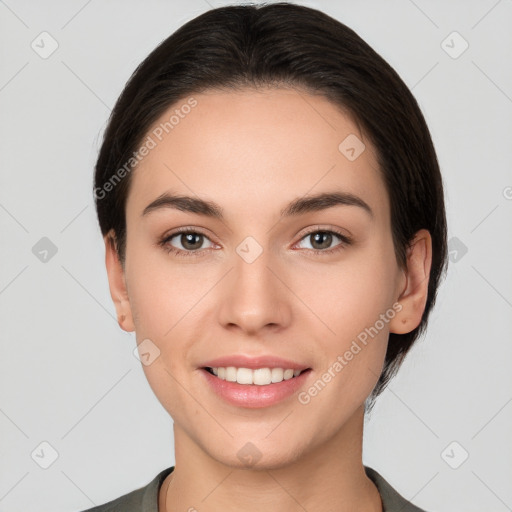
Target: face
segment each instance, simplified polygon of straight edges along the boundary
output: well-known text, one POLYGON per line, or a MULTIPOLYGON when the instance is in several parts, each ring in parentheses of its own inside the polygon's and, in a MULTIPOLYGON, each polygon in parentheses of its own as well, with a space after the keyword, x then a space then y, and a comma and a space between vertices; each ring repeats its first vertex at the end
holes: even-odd
POLYGON ((372 147, 349 118, 326 99, 284 88, 261 91, 211 92, 193 95, 197 103, 190 109, 174 104, 148 133, 156 144, 133 172, 126 208, 127 235, 125 269, 127 331, 133 328, 150 364, 142 366, 156 397, 174 419, 175 433, 194 443, 203 454, 225 464, 239 467, 250 461, 260 467, 278 467, 304 456, 339 435, 359 412, 382 371, 388 336, 400 318, 400 299, 406 283, 405 274, 397 265, 391 234, 390 204, 372 147), (161 127, 178 108, 181 113, 165 134, 161 127))

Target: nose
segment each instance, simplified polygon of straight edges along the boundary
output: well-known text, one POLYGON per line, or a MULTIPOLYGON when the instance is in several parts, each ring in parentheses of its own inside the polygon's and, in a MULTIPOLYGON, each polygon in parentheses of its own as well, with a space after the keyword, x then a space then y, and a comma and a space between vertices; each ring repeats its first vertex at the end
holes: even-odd
POLYGON ((284 284, 286 280, 279 270, 279 263, 275 258, 271 258, 268 251, 264 251, 253 261, 245 259, 236 252, 233 256, 233 268, 222 282, 222 289, 218 311, 218 319, 223 327, 232 330, 238 330, 248 335, 256 335, 268 330, 275 331, 281 330, 289 325, 292 315, 290 305, 290 293, 284 284))

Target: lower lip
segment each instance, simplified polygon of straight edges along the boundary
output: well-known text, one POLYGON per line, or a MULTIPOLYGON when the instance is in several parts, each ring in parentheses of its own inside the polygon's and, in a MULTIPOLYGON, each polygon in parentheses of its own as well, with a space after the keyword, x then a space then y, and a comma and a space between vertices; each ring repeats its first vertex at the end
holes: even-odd
POLYGON ((201 369, 208 383, 216 394, 228 402, 236 406, 250 408, 259 408, 268 407, 278 403, 293 395, 302 386, 310 371, 309 369, 304 371, 298 376, 278 383, 274 383, 267 385, 248 385, 222 380, 204 369, 201 369))

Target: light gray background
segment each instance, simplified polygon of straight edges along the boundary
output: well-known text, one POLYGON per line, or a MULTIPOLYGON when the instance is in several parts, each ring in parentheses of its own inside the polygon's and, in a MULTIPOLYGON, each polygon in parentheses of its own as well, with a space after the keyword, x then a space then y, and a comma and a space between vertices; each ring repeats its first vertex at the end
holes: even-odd
MULTIPOLYGON (((0 137, 2 150, 0 199, 1 251, 0 283, 1 333, 0 380, 0 509, 5 512, 46 510, 70 512, 105 502, 148 483, 160 470, 173 464, 172 421, 147 385, 140 362, 134 357, 135 337, 118 328, 104 270, 104 249, 95 216, 92 189, 92 170, 108 115, 132 70, 157 44, 185 22, 209 8, 229 3, 213 1, 10 1, 0 2, 0 137), (32 49, 45 30, 58 42, 58 49, 45 60, 32 49), (48 237, 59 250, 44 263, 31 250, 42 237, 48 237), (52 448, 59 456, 46 470, 40 467, 52 461, 52 448)), ((364 462, 381 472, 403 495, 429 511, 512 511, 512 443, 510 433, 512 414, 512 236, 512 50, 512 0, 451 1, 401 0, 385 1, 316 1, 300 2, 321 9, 354 29, 398 71, 418 100, 431 130, 445 180, 451 263, 425 338, 416 345, 396 378, 378 402, 366 426, 364 462), (451 33, 456 30, 470 46, 459 57, 464 41, 451 33), (451 468, 462 460, 466 450, 470 457, 457 469, 451 468)))

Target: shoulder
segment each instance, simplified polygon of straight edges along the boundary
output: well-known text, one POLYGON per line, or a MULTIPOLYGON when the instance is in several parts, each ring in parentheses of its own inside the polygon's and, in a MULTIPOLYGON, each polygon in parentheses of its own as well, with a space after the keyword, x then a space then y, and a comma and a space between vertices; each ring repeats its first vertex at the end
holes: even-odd
POLYGON ((365 471, 367 475, 374 483, 380 493, 383 506, 383 512, 427 512, 419 508, 403 497, 375 470, 369 467, 365 466, 365 471))
POLYGON ((146 487, 141 488, 119 497, 118 498, 103 504, 80 512, 133 512, 137 511, 138 512, 143 510, 142 505, 142 500, 146 487))
POLYGON ((165 468, 159 473, 146 485, 131 492, 101 505, 81 511, 82 512, 158 512, 158 494, 161 486, 166 477, 175 467, 165 468))

